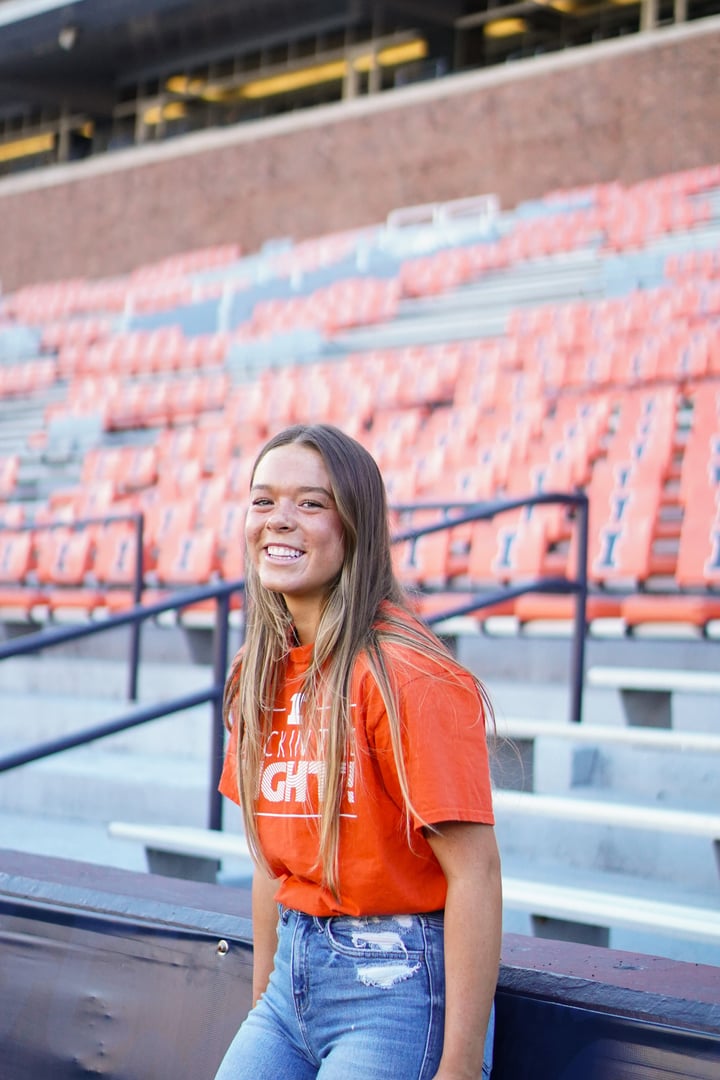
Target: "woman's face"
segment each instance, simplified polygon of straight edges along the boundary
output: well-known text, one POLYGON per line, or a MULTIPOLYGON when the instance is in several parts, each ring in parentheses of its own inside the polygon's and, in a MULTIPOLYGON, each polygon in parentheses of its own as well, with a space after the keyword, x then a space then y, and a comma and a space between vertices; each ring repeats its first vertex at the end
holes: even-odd
POLYGON ((282 594, 293 619, 301 643, 306 644, 314 640, 323 603, 342 566, 345 552, 343 529, 332 493, 330 479, 322 457, 317 451, 304 445, 290 444, 269 450, 257 465, 253 479, 246 525, 248 555, 263 587, 282 594))

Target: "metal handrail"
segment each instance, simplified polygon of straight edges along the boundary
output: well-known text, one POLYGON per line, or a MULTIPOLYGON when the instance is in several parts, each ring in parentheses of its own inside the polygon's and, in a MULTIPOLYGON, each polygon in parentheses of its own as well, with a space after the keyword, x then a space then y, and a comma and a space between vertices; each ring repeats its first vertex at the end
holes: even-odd
POLYGON ((151 604, 135 606, 100 622, 50 628, 24 638, 0 645, 0 660, 15 656, 25 655, 68 642, 103 633, 126 625, 133 626, 167 611, 179 609, 206 599, 215 599, 217 603, 213 655, 213 680, 207 691, 187 695, 155 706, 138 709, 124 717, 95 725, 69 735, 0 757, 0 773, 8 770, 96 740, 103 737, 208 701, 212 703, 211 749, 210 756, 210 794, 208 808, 208 827, 214 829, 222 828, 222 801, 217 790, 224 746, 224 728, 222 714, 222 700, 228 657, 230 597, 233 593, 244 590, 244 579, 180 591, 151 604))
MULTIPOLYGON (((48 522, 26 523, 4 528, 0 527, 0 531, 14 532, 33 532, 69 530, 78 531, 89 526, 101 525, 102 526, 125 522, 133 523, 135 534, 135 563, 131 591, 132 599, 135 606, 141 603, 144 586, 144 514, 140 512, 75 519, 66 521, 59 520, 48 522)), ((137 685, 140 650, 140 633, 141 621, 132 624, 130 646, 128 692, 128 700, 137 701, 137 685)))
MULTIPOLYGON (((31 653, 126 626, 133 628, 135 642, 139 642, 139 627, 146 620, 168 611, 180 609, 213 598, 217 603, 213 647, 213 679, 208 688, 155 704, 138 708, 124 715, 69 734, 0 756, 0 773, 207 702, 212 704, 208 821, 209 829, 222 829, 222 800, 218 788, 224 750, 224 727, 222 715, 222 700, 228 663, 230 596, 245 589, 244 579, 176 591, 150 604, 139 603, 100 622, 52 627, 0 645, 0 660, 31 653)), ((588 499, 582 492, 574 493, 542 493, 521 499, 484 503, 457 502, 404 504, 393 509, 408 512, 417 509, 437 509, 446 512, 443 520, 400 532, 392 538, 395 543, 416 539, 423 535, 475 521, 490 519, 500 513, 524 506, 558 503, 575 507, 577 514, 578 540, 577 578, 541 578, 518 585, 482 592, 463 588, 463 602, 426 618, 427 624, 434 625, 529 592, 574 593, 576 598, 572 651, 570 720, 578 722, 582 719, 587 592, 588 499)), ((134 648, 130 656, 130 686, 137 688, 139 653, 134 648)))
MULTIPOLYGON (((570 721, 578 724, 582 720, 588 587, 589 499, 585 492, 539 492, 532 496, 476 503, 459 501, 449 502, 421 502, 392 507, 399 513, 417 510, 442 510, 447 515, 443 520, 395 534, 394 543, 417 539, 421 536, 465 524, 490 519, 501 513, 524 507, 553 504, 573 506, 577 512, 577 578, 542 577, 516 586, 509 586, 490 592, 479 592, 451 610, 426 617, 428 624, 435 625, 451 618, 469 614, 481 608, 528 593, 574 593, 576 598, 573 628, 570 673, 570 721), (450 510, 460 510, 458 514, 448 515, 450 510)), ((473 589, 462 588, 465 597, 473 589)))

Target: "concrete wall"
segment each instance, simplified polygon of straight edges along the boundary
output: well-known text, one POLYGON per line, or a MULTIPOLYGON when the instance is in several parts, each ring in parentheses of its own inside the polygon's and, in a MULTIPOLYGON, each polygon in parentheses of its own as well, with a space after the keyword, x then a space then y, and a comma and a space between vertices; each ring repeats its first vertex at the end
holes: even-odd
MULTIPOLYGON (((195 1080, 213 1076, 224 1050, 250 1005, 251 931, 249 890, 178 880, 5 851, 0 852, 0 944, 4 961, 0 983, 0 1035, 3 1051, 3 1080, 71 1080, 90 1073, 114 1080, 131 1076, 148 1080, 195 1080)), ((720 1007, 717 1002, 717 968, 505 934, 498 987, 494 1079, 537 1080, 539 1075, 567 1080, 621 1080, 639 1073, 658 1078, 684 1076, 715 1080, 720 1060, 720 1007)))
POLYGON ((720 69, 720 16, 701 21, 395 91, 381 96, 184 138, 0 181, 0 281, 6 292, 26 283, 76 276, 109 276, 173 253, 216 243, 239 242, 248 252, 275 236, 306 237, 382 221, 392 208, 489 192, 498 193, 505 208, 556 188, 616 179, 627 183, 720 161, 720 128, 717 111, 717 74, 720 69))

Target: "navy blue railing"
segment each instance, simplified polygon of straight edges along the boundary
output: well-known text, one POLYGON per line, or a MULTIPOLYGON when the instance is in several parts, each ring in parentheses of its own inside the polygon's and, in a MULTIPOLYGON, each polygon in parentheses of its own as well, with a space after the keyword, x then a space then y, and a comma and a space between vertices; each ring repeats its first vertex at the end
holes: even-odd
MULTIPOLYGON (((131 608, 97 622, 50 627, 0 645, 0 660, 22 656, 124 627, 130 627, 128 698, 136 701, 140 655, 140 628, 142 623, 164 613, 214 599, 216 603, 213 637, 212 681, 206 689, 133 709, 121 716, 0 756, 0 773, 150 722, 186 709, 209 703, 212 709, 208 811, 208 828, 222 829, 222 799, 217 789, 224 751, 224 728, 222 716, 222 700, 229 659, 230 599, 233 594, 245 592, 243 579, 169 592, 167 596, 148 605, 138 601, 131 608)), ((513 586, 477 591, 462 585, 462 602, 452 604, 452 589, 443 592, 449 607, 425 618, 433 626, 529 592, 574 594, 575 614, 572 638, 570 720, 581 722, 584 668, 587 592, 588 499, 584 494, 544 493, 527 498, 485 504, 455 503, 404 505, 397 511, 437 509, 445 515, 436 522, 396 533, 394 542, 412 541, 426 534, 490 518, 512 509, 557 503, 573 508, 577 533, 577 577, 542 577, 513 586)), ((142 597, 142 520, 136 523, 140 571, 134 586, 135 599, 142 597)), ((98 519, 88 519, 87 524, 98 524, 98 519)))
MULTIPOLYGON (((125 514, 114 514, 108 517, 94 517, 65 521, 57 521, 41 523, 24 523, 6 531, 36 533, 67 530, 78 531, 91 526, 106 526, 127 522, 133 525, 135 554, 131 587, 131 594, 134 606, 140 605, 144 586, 143 564, 144 560, 144 515, 140 512, 125 514)), ((137 687, 140 653, 140 636, 142 621, 137 619, 131 626, 128 684, 128 700, 137 700, 137 687)))

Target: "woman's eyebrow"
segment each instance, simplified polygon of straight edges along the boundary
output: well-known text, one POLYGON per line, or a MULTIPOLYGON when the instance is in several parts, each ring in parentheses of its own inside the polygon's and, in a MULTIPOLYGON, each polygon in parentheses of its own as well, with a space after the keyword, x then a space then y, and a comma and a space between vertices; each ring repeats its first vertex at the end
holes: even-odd
MULTIPOLYGON (((333 498, 332 492, 321 486, 300 486, 294 490, 298 494, 318 493, 325 495, 329 500, 333 498)), ((272 490, 274 485, 259 483, 251 486, 251 491, 262 490, 272 490)))

